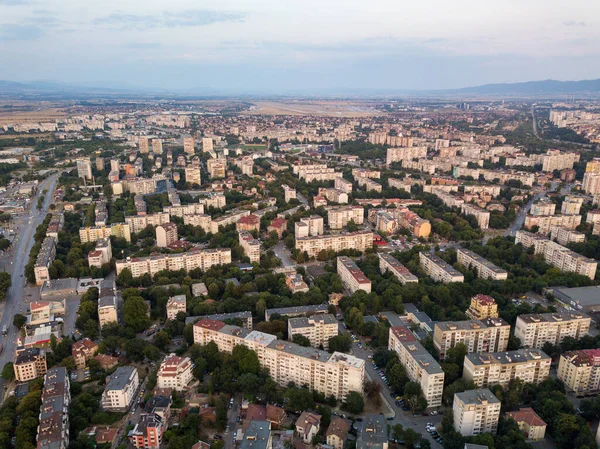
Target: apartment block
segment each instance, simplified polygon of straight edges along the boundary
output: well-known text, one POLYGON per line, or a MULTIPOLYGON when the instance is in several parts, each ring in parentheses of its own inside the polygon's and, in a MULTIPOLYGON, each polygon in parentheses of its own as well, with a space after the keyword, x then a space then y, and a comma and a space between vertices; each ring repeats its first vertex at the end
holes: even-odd
POLYGON ((231 263, 231 248, 206 249, 205 250, 193 249, 187 252, 174 254, 165 254, 136 258, 130 258, 116 261, 116 272, 118 276, 125 269, 129 269, 132 273, 133 277, 139 277, 146 273, 152 276, 163 270, 176 271, 183 269, 187 272, 197 268, 205 270, 215 265, 227 264, 231 263))
POLYGON ((213 141, 214 140, 210 137, 203 137, 202 140, 202 151, 205 152, 210 152, 214 150, 213 141))
POLYGON ((382 253, 378 253, 379 261, 379 267, 382 274, 390 272, 399 280, 401 284, 412 283, 418 283, 418 278, 413 274, 403 265, 396 259, 392 256, 388 254, 382 253))
POLYGON ((410 380, 419 384, 427 401, 429 407, 441 407, 444 382, 444 372, 439 364, 434 358, 421 344, 407 327, 400 326, 390 328, 389 336, 388 349, 395 352, 397 354, 399 362, 403 365, 410 380))
POLYGON ((43 241, 34 266, 34 270, 36 285, 41 285, 50 280, 49 268, 55 260, 56 254, 56 239, 53 237, 46 237, 43 241))
POLYGON ((292 342, 295 335, 301 335, 307 338, 310 342, 312 347, 317 348, 321 347, 325 350, 329 350, 329 339, 338 335, 338 322, 334 315, 330 314, 319 314, 308 317, 289 318, 288 323, 288 339, 292 342))
POLYGON ((16 380, 19 382, 26 382, 45 375, 47 371, 46 354, 44 350, 39 348, 26 348, 28 349, 17 350, 13 364, 13 368, 16 380))
POLYGON ((397 220, 399 226, 409 229, 416 238, 422 237, 424 238, 428 238, 431 232, 431 225, 429 220, 423 219, 413 212, 406 208, 397 208, 388 212, 397 220))
POLYGON ((104 226, 84 227, 80 228, 79 233, 80 239, 82 243, 94 242, 100 239, 107 238, 113 236, 124 239, 128 242, 131 242, 131 229, 128 223, 115 223, 110 225, 104 226))
POLYGON ((218 233, 221 226, 225 227, 230 225, 235 224, 243 217, 250 215, 250 211, 245 209, 234 209, 227 214, 211 220, 211 232, 214 234, 218 233))
POLYGON ((261 245, 259 240, 254 238, 250 232, 246 231, 238 231, 239 239, 239 244, 243 249, 246 256, 250 258, 250 263, 260 263, 261 245))
POLYGON ((585 242, 585 234, 572 229, 559 226, 552 226, 550 236, 551 240, 556 240, 557 243, 564 246, 568 245, 570 243, 581 243, 585 242))
POLYGON ((535 235, 524 231, 517 231, 516 236, 515 243, 520 243, 526 248, 533 246, 535 254, 542 254, 547 263, 565 272, 572 272, 586 276, 593 280, 595 278, 597 267, 597 261, 593 259, 587 258, 563 246, 544 237, 535 235))
POLYGON ((524 347, 541 349, 546 342, 556 345, 560 343, 566 336, 571 337, 577 340, 588 334, 591 322, 591 318, 583 314, 570 312, 559 312, 555 313, 531 314, 521 315, 517 317, 515 329, 515 336, 519 338, 524 347))
POLYGON ((364 208, 361 206, 337 206, 326 208, 328 215, 328 224, 331 229, 342 229, 351 221, 358 225, 363 224, 364 222, 364 208))
POLYGON ((193 137, 184 137, 183 140, 184 151, 186 154, 193 155, 195 152, 195 142, 193 137))
POLYGON ((381 172, 377 170, 372 170, 364 168, 355 168, 353 169, 352 170, 352 175, 355 179, 364 177, 369 178, 371 178, 380 179, 381 175, 381 172))
POLYGON ((185 182, 194 185, 198 185, 199 187, 202 183, 201 176, 201 172, 199 167, 189 166, 185 168, 185 182))
POLYGON ((40 408, 39 421, 36 440, 38 449, 67 449, 69 445, 69 408, 71 400, 69 375, 66 368, 62 367, 56 367, 49 370, 45 375, 41 398, 42 403, 40 408))
POLYGON ((490 352, 503 352, 507 350, 510 331, 510 325, 501 318, 487 318, 483 320, 450 321, 436 322, 434 328, 434 346, 439 353, 441 359, 445 359, 448 349, 455 347, 459 343, 465 344, 468 354, 490 352))
POLYGON ((137 390, 139 386, 139 377, 136 367, 125 366, 123 367, 118 367, 114 373, 107 377, 104 391, 101 398, 101 406, 103 410, 111 412, 126 412, 133 403, 136 397, 137 390))
POLYGON ((558 379, 564 382, 568 389, 578 395, 582 395, 597 394, 600 390, 600 349, 589 349, 585 350, 571 351, 561 354, 557 374, 558 379))
POLYGON ((156 239, 157 247, 167 247, 178 240, 177 224, 169 222, 163 224, 156 227, 156 239))
POLYGON ((517 411, 509 412, 506 413, 506 417, 514 420, 524 435, 526 440, 537 441, 544 439, 547 425, 537 414, 532 408, 521 408, 517 411))
POLYGON ((471 390, 459 393, 455 393, 453 403, 454 429, 464 436, 471 436, 487 432, 496 434, 498 425, 501 403, 498 399, 488 388, 483 389, 471 390))
POLYGON ((175 355, 176 354, 171 354, 164 359, 160 365, 157 375, 157 387, 166 389, 168 388, 177 391, 183 391, 193 379, 193 371, 194 365, 188 357, 183 358, 175 355))
POLYGON ((591 195, 595 195, 600 194, 600 172, 586 172, 583 177, 582 190, 586 193, 591 195))
POLYGON ((95 356, 98 350, 98 345, 88 338, 84 338, 84 339, 74 342, 72 346, 72 354, 75 364, 78 369, 82 369, 86 366, 88 361, 94 356, 95 356))
POLYGON ((343 399, 351 391, 362 391, 364 380, 365 361, 353 356, 336 352, 332 354, 313 348, 303 347, 293 343, 279 340, 272 335, 256 331, 251 331, 235 326, 227 325, 222 322, 204 319, 194 324, 194 343, 204 345, 210 342, 215 342, 220 351, 231 353, 236 345, 241 344, 256 352, 262 367, 268 369, 270 376, 279 384, 284 386, 292 382, 298 385, 306 385, 311 389, 322 393, 326 396, 332 395, 339 399, 343 399))
POLYGON ((165 206, 162 211, 168 213, 172 217, 174 216, 182 218, 187 215, 196 215, 205 213, 205 208, 204 204, 196 203, 192 203, 192 204, 176 206, 165 206))
POLYGON ((98 303, 98 307, 99 325, 101 329, 107 324, 116 323, 118 322, 118 314, 117 299, 116 294, 106 294, 108 295, 99 298, 98 303))
POLYGON ((457 259, 460 264, 467 268, 475 270, 479 278, 494 280, 506 280, 508 277, 508 272, 502 269, 470 250, 462 248, 457 248, 457 259))
POLYGON ((167 320, 175 320, 180 312, 186 314, 187 310, 187 305, 186 294, 176 295, 168 299, 166 306, 167 320))
POLYGON ((129 441, 137 449, 159 449, 162 443, 164 433, 167 428, 166 419, 157 413, 141 413, 139 420, 128 434, 129 441))
POLYGON ((346 194, 350 194, 353 189, 353 183, 341 177, 336 177, 334 181, 334 188, 340 190, 346 194))
POLYGON ((141 154, 148 154, 149 152, 149 138, 147 137, 139 137, 138 142, 138 147, 141 154))
POLYGON ((482 320, 488 318, 498 318, 498 307, 495 300, 491 296, 480 294, 478 294, 471 298, 471 302, 469 307, 465 313, 470 319, 477 320, 482 320))
POLYGON ((226 174, 227 167, 227 163, 225 159, 209 159, 207 162, 207 168, 209 175, 211 179, 215 179, 224 178, 226 174))
POLYGON ((544 198, 532 204, 530 211, 530 214, 534 216, 547 216, 555 214, 556 204, 547 198, 544 198))
POLYGON ((420 159, 427 157, 427 147, 408 147, 404 148, 387 148, 386 164, 389 165, 395 162, 399 162, 407 160, 420 159))
POLYGON ((391 235, 397 232, 399 226, 398 222, 394 216, 386 210, 381 210, 383 211, 379 211, 375 214, 376 228, 377 232, 382 232, 391 235))
POLYGON ((342 283, 346 289, 352 293, 354 293, 359 290, 363 290, 367 293, 371 293, 371 282, 358 267, 353 260, 345 256, 337 257, 337 274, 340 276, 342 283))
POLYGON ((356 179, 356 181, 359 186, 364 187, 367 192, 370 191, 382 192, 382 185, 376 182, 369 178, 365 177, 360 177, 356 179))
POLYGON ((479 388, 488 387, 494 385, 500 385, 504 388, 508 387, 509 382, 513 379, 519 379, 526 383, 538 384, 547 378, 550 374, 550 369, 552 358, 539 349, 521 349, 516 351, 468 354, 465 358, 464 363, 463 376, 467 381, 471 381, 479 388))
POLYGON ((198 226, 202 228, 207 233, 211 232, 211 228, 212 220, 210 215, 200 214, 193 214, 187 215, 187 214, 183 216, 183 220, 185 225, 198 226))
POLYGON ((563 202, 561 206, 561 214, 566 215, 580 215, 581 206, 583 205, 584 199, 581 197, 567 196, 563 202))
POLYGON ((424 272, 436 282, 450 283, 453 282, 464 282, 464 275, 455 269, 443 260, 440 258, 431 254, 420 252, 419 255, 420 265, 424 272))
POLYGON ((542 156, 542 171, 547 172, 552 172, 556 170, 568 169, 572 169, 575 162, 579 162, 580 158, 580 155, 576 153, 568 153, 550 149, 546 154, 542 156))
POLYGON ((309 217, 301 218, 300 221, 295 223, 295 238, 297 239, 305 237, 314 236, 321 236, 324 232, 324 222, 323 217, 317 215, 313 215, 309 217))
POLYGON ((125 219, 126 224, 128 224, 130 228, 132 233, 138 233, 145 229, 148 225, 154 227, 165 224, 170 222, 170 217, 168 213, 164 212, 159 212, 153 214, 130 216, 126 216, 125 219))
POLYGON ((581 215, 541 215, 539 216, 527 215, 525 219, 524 226, 525 228, 530 229, 535 226, 539 227, 538 231, 539 233, 546 234, 550 232, 553 226, 559 226, 574 229, 581 224, 582 219, 581 215))
POLYGON ((260 232, 260 216, 253 214, 249 214, 249 215, 242 217, 237 221, 236 226, 236 230, 241 231, 249 231, 247 232, 255 231, 260 232))
POLYGON ((78 177, 80 178, 87 179, 91 180, 93 175, 92 174, 92 166, 90 158, 79 158, 76 160, 78 177))
POLYGON ((475 205, 467 203, 464 203, 461 208, 462 213, 465 215, 470 215, 474 216, 480 229, 484 230, 489 228, 490 212, 487 211, 475 205))
POLYGON ((204 205, 206 208, 213 207, 218 209, 223 208, 226 204, 226 196, 222 193, 214 193, 214 192, 209 195, 205 197, 199 199, 199 203, 204 205))
POLYGON ((347 194, 344 190, 335 188, 327 188, 325 189, 320 189, 320 190, 327 200, 334 203, 343 204, 348 204, 349 199, 347 194))
POLYGON ((287 204, 291 199, 296 199, 296 189, 292 188, 287 185, 282 185, 282 186, 284 193, 284 200, 287 204))

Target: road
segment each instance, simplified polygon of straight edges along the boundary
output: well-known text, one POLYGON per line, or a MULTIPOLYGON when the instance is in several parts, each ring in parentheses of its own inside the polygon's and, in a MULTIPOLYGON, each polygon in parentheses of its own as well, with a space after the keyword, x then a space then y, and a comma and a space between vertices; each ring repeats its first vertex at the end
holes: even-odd
MULTIPOLYGON (((0 355, 0 366, 4 367, 7 362, 13 362, 19 330, 12 323, 14 315, 26 311, 24 304, 24 289, 26 282, 24 275, 24 270, 29 258, 29 254, 34 243, 34 236, 36 228, 43 222, 49 207, 52 202, 57 181, 60 174, 55 174, 41 182, 38 187, 38 192, 31 202, 31 211, 23 215, 25 221, 20 227, 18 235, 13 245, 13 264, 8 266, 12 280, 12 284, 7 293, 6 300, 0 306, 2 316, 0 324, 8 328, 8 335, 2 338, 3 351, 0 355), (37 200, 45 188, 47 191, 42 210, 37 210, 37 200)), ((0 392, 4 389, 4 381, 0 379, 0 392)), ((0 395, 0 404, 4 396, 0 395)))
POLYGON ((535 106, 534 104, 531 108, 533 132, 536 138, 541 139, 540 135, 539 134, 537 124, 537 120, 535 116, 535 106))
POLYGON ((273 247, 273 251, 276 257, 280 259, 282 262, 283 267, 292 267, 297 265, 291 259, 289 250, 286 247, 284 241, 280 241, 273 247))
MULTIPOLYGON (((509 228, 508 227, 504 234, 506 236, 515 236, 517 231, 522 228, 527 214, 530 210, 534 202, 538 201, 545 196, 548 192, 547 190, 543 190, 538 193, 534 195, 528 203, 523 207, 522 207, 514 221, 509 228)), ((550 190, 552 192, 556 190, 558 183, 552 182, 550 190)))

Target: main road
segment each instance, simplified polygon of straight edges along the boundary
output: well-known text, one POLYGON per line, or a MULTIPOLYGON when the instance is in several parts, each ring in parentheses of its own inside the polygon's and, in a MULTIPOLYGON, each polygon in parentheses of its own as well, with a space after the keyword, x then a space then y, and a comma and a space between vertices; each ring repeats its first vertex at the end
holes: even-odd
MULTIPOLYGON (((60 174, 58 173, 47 178, 38 185, 38 191, 36 195, 31 201, 31 209, 23 215, 24 223, 19 229, 11 250, 12 254, 12 264, 7 266, 7 271, 11 274, 12 284, 7 293, 6 299, 0 306, 1 318, 0 325, 7 328, 8 334, 2 338, 3 351, 0 355, 0 367, 4 367, 6 363, 13 361, 16 347, 16 341, 19 335, 19 331, 12 323, 14 315, 18 313, 26 313, 26 308, 24 302, 24 288, 26 284, 24 273, 31 249, 34 243, 34 237, 37 227, 43 222, 49 207, 52 202, 57 181, 60 174), (44 190, 47 190, 41 210, 37 208, 37 201, 44 190)), ((4 392, 4 381, 0 378, 0 392, 4 392)), ((0 394, 0 402, 2 402, 4 394, 0 394)))

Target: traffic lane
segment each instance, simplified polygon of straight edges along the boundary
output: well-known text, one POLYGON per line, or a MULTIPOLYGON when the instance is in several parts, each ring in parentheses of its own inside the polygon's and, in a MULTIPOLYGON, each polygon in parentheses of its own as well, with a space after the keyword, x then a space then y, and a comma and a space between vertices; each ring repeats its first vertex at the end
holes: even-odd
POLYGON ((228 430, 224 431, 224 449, 231 449, 235 445, 234 441, 236 433, 237 421, 240 412, 241 404, 241 395, 237 394, 233 396, 233 402, 232 407, 228 410, 227 417, 228 415, 227 426, 228 430))

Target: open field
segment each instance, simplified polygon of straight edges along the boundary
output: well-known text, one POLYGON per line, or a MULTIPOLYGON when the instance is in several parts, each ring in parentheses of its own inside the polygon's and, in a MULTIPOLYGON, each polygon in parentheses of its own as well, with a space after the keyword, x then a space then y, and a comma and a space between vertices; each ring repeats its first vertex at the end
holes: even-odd
POLYGON ((7 124, 18 123, 52 121, 68 116, 67 113, 64 109, 48 105, 47 107, 43 105, 33 105, 30 103, 16 103, 12 103, 4 104, 0 109, 0 127, 7 124))
POLYGON ((337 117, 365 117, 385 114, 377 110, 364 101, 360 102, 332 100, 333 101, 319 100, 288 100, 284 101, 255 101, 249 111, 244 111, 244 114, 248 114, 255 115, 259 114, 270 115, 307 115, 337 117))

